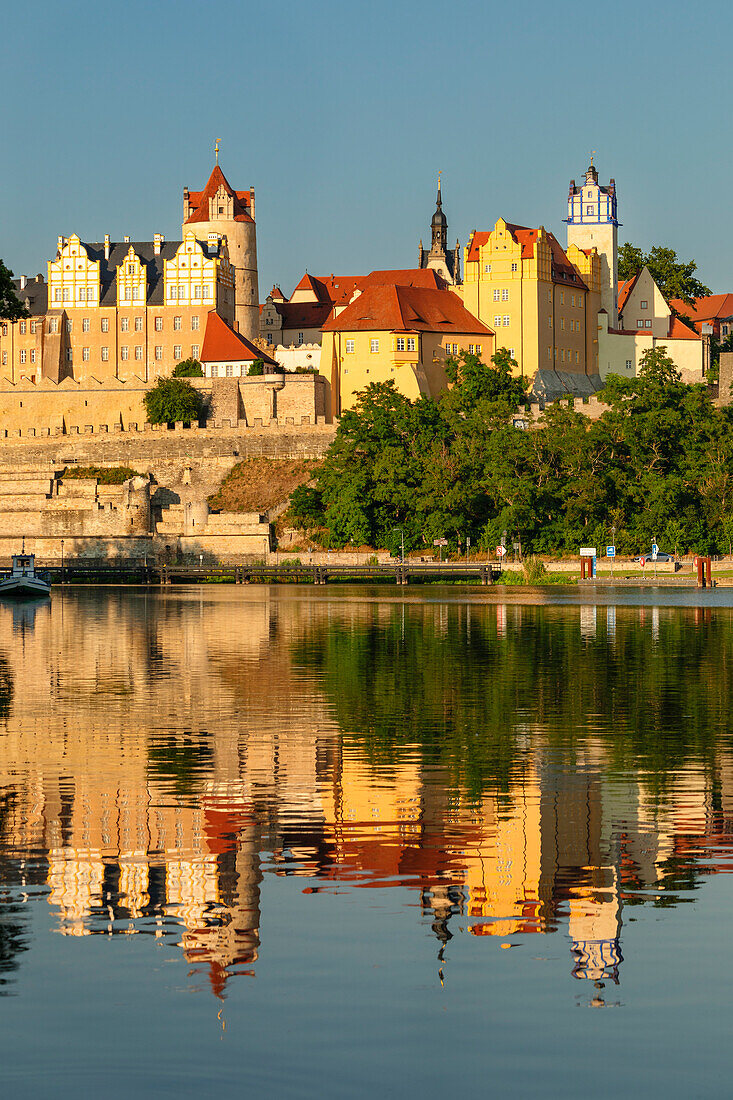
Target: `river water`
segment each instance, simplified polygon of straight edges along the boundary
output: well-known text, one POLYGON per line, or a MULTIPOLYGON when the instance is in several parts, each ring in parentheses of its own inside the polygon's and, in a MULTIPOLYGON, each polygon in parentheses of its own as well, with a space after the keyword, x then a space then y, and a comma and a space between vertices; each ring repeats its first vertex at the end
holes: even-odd
POLYGON ((4 1096, 39 1098, 213 1095, 338 1098, 434 1096, 443 1093, 615 1097, 621 1094, 720 1096, 730 1093, 733 870, 733 591, 603 590, 597 603, 576 589, 501 591, 476 588, 228 587, 211 585, 162 591, 66 588, 41 605, 0 605, 0 1042, 4 1096))

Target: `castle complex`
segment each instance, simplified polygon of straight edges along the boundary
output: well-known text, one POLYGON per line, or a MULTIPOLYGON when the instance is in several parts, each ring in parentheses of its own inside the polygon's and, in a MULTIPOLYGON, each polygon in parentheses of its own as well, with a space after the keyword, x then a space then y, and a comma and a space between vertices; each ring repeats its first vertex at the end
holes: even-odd
MULTIPOLYGON (((464 249, 448 247, 448 225, 439 181, 429 249, 420 244, 417 268, 371 272, 369 276, 304 275, 288 300, 278 285, 259 305, 254 189, 234 190, 219 166, 218 159, 202 191, 184 189, 181 240, 168 241, 158 232, 151 241, 85 241, 78 234, 59 238, 55 257, 47 262, 47 278, 20 279, 15 285, 29 317, 0 323, 0 427, 12 432, 14 410, 29 404, 20 391, 63 383, 148 386, 185 358, 205 359, 206 348, 218 346, 203 365, 206 377, 244 377, 255 359, 263 358, 267 372, 320 371, 331 391, 327 419, 353 405, 360 390, 369 383, 391 380, 406 396, 436 396, 447 387, 445 360, 464 351, 488 357, 505 347, 540 403, 568 394, 587 397, 600 390, 609 372, 633 378, 644 351, 663 342, 687 382, 704 378, 709 341, 677 317, 646 269, 619 288, 617 191, 614 179, 603 185, 592 159, 579 186, 571 179, 566 210, 567 247, 543 226, 529 227, 500 218, 487 230, 473 230, 464 249)), ((49 400, 64 402, 60 388, 49 400)), ((302 418, 314 416, 311 408, 300 410, 302 418)))

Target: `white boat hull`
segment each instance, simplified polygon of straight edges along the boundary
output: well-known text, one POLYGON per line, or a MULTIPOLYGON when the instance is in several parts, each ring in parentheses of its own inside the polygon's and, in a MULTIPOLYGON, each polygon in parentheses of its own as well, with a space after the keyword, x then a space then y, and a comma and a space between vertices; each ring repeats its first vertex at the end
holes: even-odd
POLYGON ((49 594, 51 585, 35 577, 9 577, 0 579, 0 596, 23 597, 45 596, 49 594))

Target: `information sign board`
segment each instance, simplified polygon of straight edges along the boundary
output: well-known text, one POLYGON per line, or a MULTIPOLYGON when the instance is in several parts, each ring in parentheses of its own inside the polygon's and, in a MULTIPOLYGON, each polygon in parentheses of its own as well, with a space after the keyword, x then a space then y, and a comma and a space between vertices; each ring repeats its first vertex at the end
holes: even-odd
POLYGON ((608 558, 612 558, 616 556, 615 546, 607 546, 606 551, 606 555, 608 558))
POLYGON ((434 539, 434 546, 443 547, 448 546, 448 540, 444 538, 434 539))
POLYGON ((506 548, 501 544, 496 546, 496 555, 501 558, 506 554, 506 548))
POLYGON ((581 547, 579 552, 581 557, 597 557, 597 547, 581 547))

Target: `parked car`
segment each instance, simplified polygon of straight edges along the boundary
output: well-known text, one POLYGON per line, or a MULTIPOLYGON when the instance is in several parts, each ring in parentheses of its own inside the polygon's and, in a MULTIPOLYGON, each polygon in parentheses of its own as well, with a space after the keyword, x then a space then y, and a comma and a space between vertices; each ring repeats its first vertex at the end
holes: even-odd
MULTIPOLYGON (((659 550, 656 556, 656 562, 670 562, 674 561, 674 555, 663 552, 659 550)), ((637 556, 632 560, 636 563, 639 563, 643 557, 645 562, 649 563, 655 561, 650 550, 649 552, 637 556)))

